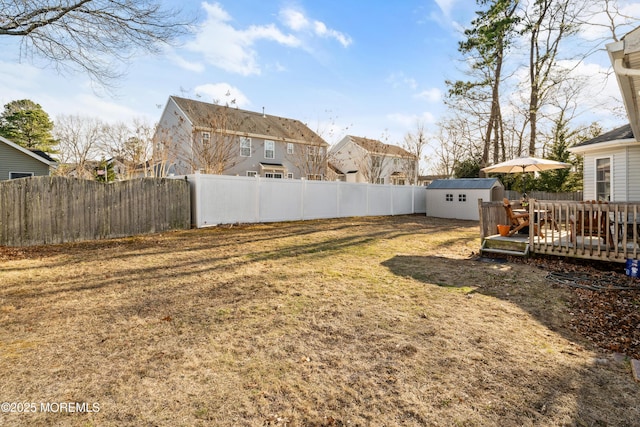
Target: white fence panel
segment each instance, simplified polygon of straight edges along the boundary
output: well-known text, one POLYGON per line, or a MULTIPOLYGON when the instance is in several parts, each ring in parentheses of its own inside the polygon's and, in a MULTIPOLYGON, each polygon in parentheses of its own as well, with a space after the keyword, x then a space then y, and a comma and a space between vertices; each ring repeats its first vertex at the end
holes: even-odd
POLYGON ((339 210, 337 213, 339 217, 363 216, 368 214, 362 212, 367 212, 368 201, 368 191, 362 191, 369 186, 365 184, 351 183, 347 183, 339 182, 339 210))
POLYGON ((392 215, 398 215, 411 214, 415 212, 414 207, 413 197, 415 192, 413 187, 409 186, 399 186, 399 188, 393 190, 393 210, 392 215))
POLYGON ((334 218, 338 216, 338 185, 341 184, 337 182, 315 181, 305 181, 305 191, 303 211, 304 219, 334 218))
POLYGON ((426 186, 422 186, 418 187, 414 187, 414 201, 413 205, 414 209, 414 213, 426 213, 427 209, 427 195, 426 186))
POLYGON ((248 177, 220 176, 214 175, 195 174, 187 177, 192 190, 192 207, 193 223, 198 227, 210 226, 220 224, 259 222, 258 209, 258 188, 256 178, 248 177))
POLYGON ((368 215, 376 216, 383 215, 393 215, 392 204, 392 186, 384 185, 368 185, 368 215))
POLYGON ((253 178, 259 185, 259 222, 271 222, 300 220, 304 219, 303 214, 303 201, 304 181, 296 180, 262 179, 253 178))
POLYGON ((426 196, 424 187, 363 184, 338 182, 272 179, 266 178, 195 174, 186 177, 190 184, 192 199, 192 222, 197 228, 221 224, 267 222, 358 216, 370 216, 426 213, 426 196))

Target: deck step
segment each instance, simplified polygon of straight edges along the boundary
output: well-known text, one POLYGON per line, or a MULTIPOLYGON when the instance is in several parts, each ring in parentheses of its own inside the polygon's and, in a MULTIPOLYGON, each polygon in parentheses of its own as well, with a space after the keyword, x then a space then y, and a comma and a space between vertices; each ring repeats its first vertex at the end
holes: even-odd
POLYGON ((529 244, 526 244, 523 250, 506 249, 498 248, 493 248, 495 247, 490 248, 486 247, 484 243, 481 249, 481 254, 487 253, 491 253, 507 255, 518 256, 527 256, 529 253, 529 244))

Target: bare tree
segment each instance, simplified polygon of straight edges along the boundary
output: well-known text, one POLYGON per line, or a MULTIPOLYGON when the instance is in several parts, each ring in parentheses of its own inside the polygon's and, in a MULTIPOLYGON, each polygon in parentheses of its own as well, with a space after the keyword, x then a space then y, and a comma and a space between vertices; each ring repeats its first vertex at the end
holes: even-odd
POLYGON ((326 178, 326 174, 329 154, 327 148, 322 146, 309 144, 301 144, 287 143, 286 153, 286 157, 298 170, 301 177, 311 180, 322 180, 326 178))
POLYGON ((59 141, 58 154, 60 162, 60 166, 57 171, 58 174, 86 179, 93 179, 93 171, 90 165, 91 161, 99 157, 101 154, 104 138, 104 130, 105 124, 98 119, 76 115, 61 115, 56 118, 55 124, 53 132, 55 136, 59 141))
POLYGON ((130 125, 122 122, 113 124, 105 125, 104 129, 103 150, 123 163, 124 167, 124 179, 130 179, 136 176, 150 176, 152 172, 150 166, 152 159, 152 149, 153 127, 147 123, 142 119, 134 119, 130 125))
MULTIPOLYGON (((476 0, 479 5, 487 6, 487 9, 476 12, 477 16, 471 23, 471 27, 465 30, 466 40, 459 42, 459 51, 468 57, 469 69, 468 74, 475 77, 475 81, 465 81, 447 82, 450 86, 449 95, 456 97, 469 97, 476 98, 486 110, 482 112, 483 120, 482 128, 483 138, 482 166, 486 166, 489 162, 491 152, 493 152, 493 162, 497 162, 505 157, 504 134, 501 106, 500 93, 505 56, 515 36, 519 19, 516 13, 518 9, 519 2, 515 0, 476 0)), ((473 110, 477 109, 479 105, 473 105, 473 110)))
POLYGON ((107 85, 121 74, 113 66, 113 59, 126 63, 137 51, 159 53, 163 45, 171 42, 188 31, 190 22, 182 19, 180 11, 163 9, 159 0, 63 0, 59 1, 41 0, 26 1, 22 0, 9 0, 1 2, 0 13, 0 36, 21 37, 21 56, 28 58, 35 56, 42 58, 63 70, 69 66, 77 67, 86 72, 97 82, 107 85))
POLYGON ((453 116, 442 120, 438 124, 438 132, 436 136, 438 143, 435 147, 435 158, 436 162, 433 172, 438 175, 449 177, 453 176, 458 164, 465 160, 469 154, 473 155, 481 151, 481 147, 476 146, 471 142, 473 132, 470 128, 470 122, 465 116, 453 116))
POLYGON ((561 42, 578 32, 579 24, 578 16, 585 9, 582 1, 562 0, 535 0, 532 10, 527 13, 525 29, 529 37, 529 122, 530 128, 529 155, 535 155, 538 126, 539 112, 547 100, 547 95, 552 88, 559 83, 561 75, 567 75, 569 70, 557 71, 557 63, 561 42))
POLYGON ((403 148, 416 159, 407 159, 403 162, 404 168, 404 172, 408 178, 410 183, 415 185, 418 181, 420 170, 419 163, 423 158, 423 150, 428 146, 428 141, 424 122, 419 119, 416 123, 416 127, 414 133, 407 133, 404 138, 403 148))

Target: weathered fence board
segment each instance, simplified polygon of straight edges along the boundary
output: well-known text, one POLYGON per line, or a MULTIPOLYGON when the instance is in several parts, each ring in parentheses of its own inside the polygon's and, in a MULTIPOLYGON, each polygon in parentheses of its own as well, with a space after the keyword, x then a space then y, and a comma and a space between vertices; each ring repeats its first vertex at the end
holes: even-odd
MULTIPOLYGON (((528 198, 539 200, 558 200, 579 201, 583 200, 583 192, 570 192, 556 193, 540 191, 531 191, 527 193, 528 198)), ((504 198, 505 197, 511 200, 520 200, 522 197, 522 193, 512 190, 505 190, 504 198)))
POLYGON ((183 180, 173 179, 146 178, 106 184, 93 181, 56 177, 33 177, 0 182, 0 245, 21 246, 121 237, 190 227, 190 203, 189 184, 183 180))

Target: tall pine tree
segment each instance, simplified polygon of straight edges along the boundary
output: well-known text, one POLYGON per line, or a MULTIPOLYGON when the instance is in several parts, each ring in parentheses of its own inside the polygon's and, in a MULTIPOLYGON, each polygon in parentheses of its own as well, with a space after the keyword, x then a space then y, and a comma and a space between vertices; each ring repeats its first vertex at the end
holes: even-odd
POLYGON ((55 147, 58 143, 53 137, 51 133, 54 125, 47 114, 40 105, 30 100, 27 99, 10 102, 4 106, 4 110, 0 117, 0 135, 25 148, 32 150, 39 150, 48 153, 55 153, 55 147))

